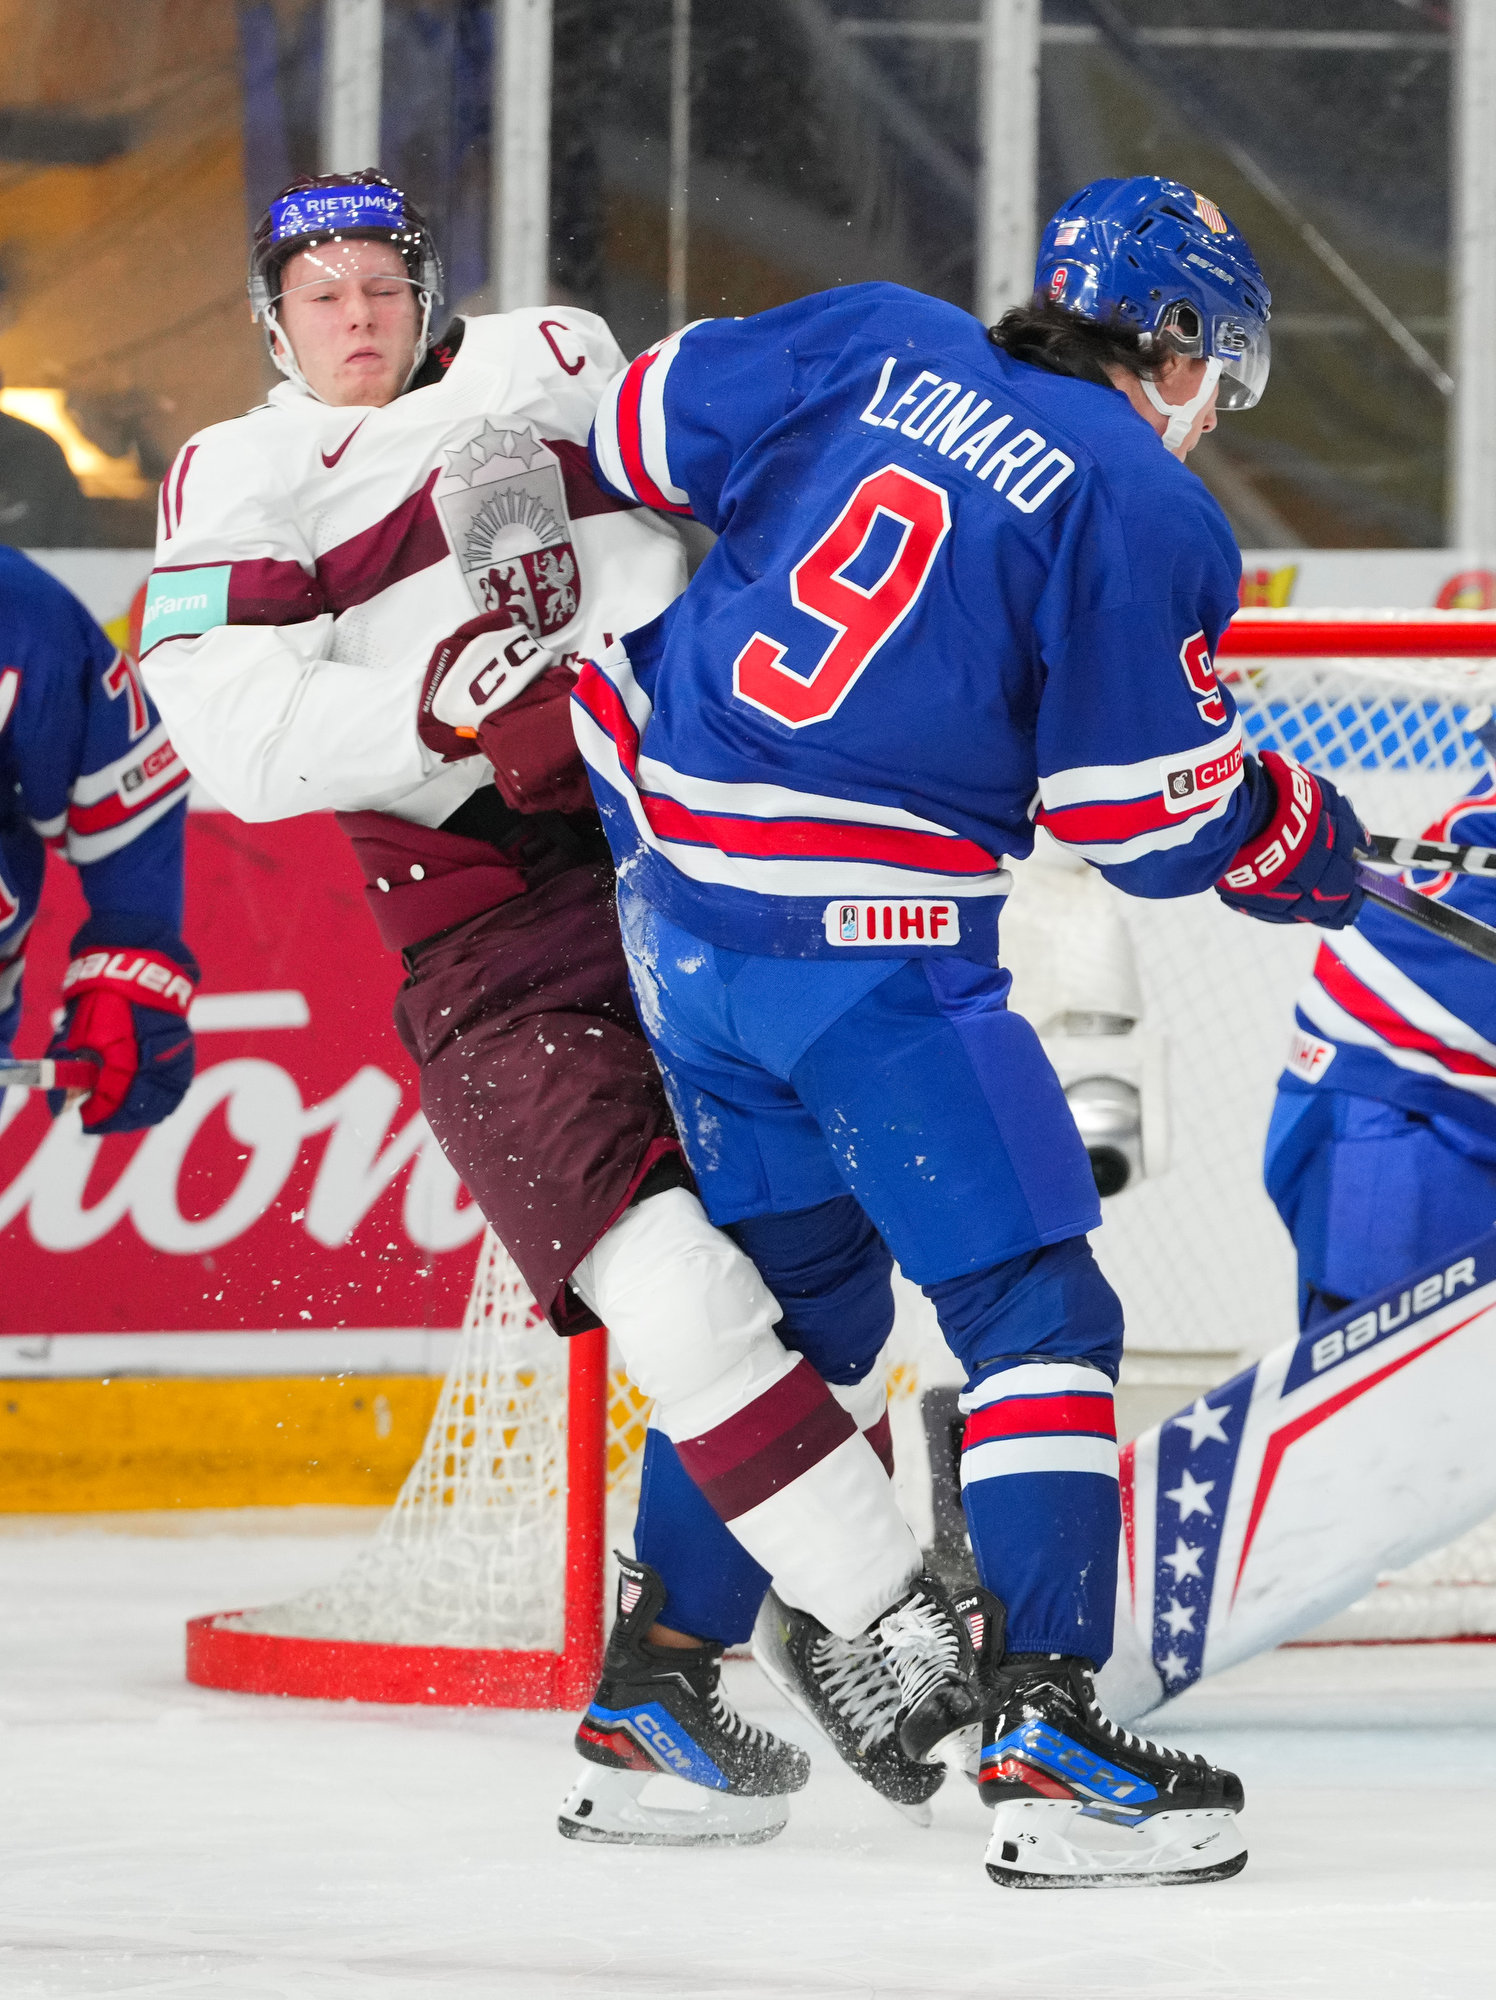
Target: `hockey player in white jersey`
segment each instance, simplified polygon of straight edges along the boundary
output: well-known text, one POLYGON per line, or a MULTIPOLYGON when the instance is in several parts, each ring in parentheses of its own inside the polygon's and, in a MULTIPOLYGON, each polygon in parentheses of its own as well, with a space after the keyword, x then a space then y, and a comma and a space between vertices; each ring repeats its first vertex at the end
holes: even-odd
MULTIPOLYGON (((285 379, 260 409, 197 434, 169 469, 143 635, 145 674, 188 764, 222 803, 252 822, 332 808, 354 842, 376 923, 409 972, 395 1011, 433 1131, 560 1333, 606 1323, 668 1437, 690 1440, 713 1470, 716 1509, 788 1599, 877 1653, 899 1692, 897 1757, 907 1766, 974 1713, 966 1635, 921 1561, 868 1432, 884 1417, 879 1383, 834 1393, 777 1327, 781 1310, 743 1253, 710 1226, 697 1200, 628 991, 608 858, 568 719, 575 664, 661 612, 685 582, 676 534, 653 514, 598 487, 584 447, 602 390, 625 362, 602 320, 568 306, 459 320, 432 339, 441 268, 425 225, 397 187, 368 172, 295 183, 269 206, 251 258, 251 303, 285 379)), ((635 1804, 656 1769, 674 1769, 723 1796, 719 1813, 672 1816, 715 1837, 762 1838, 783 1824, 782 1796, 806 1782, 803 1753, 741 1723, 717 1687, 723 1642, 671 1529, 668 1483, 648 1483, 602 1683, 577 1739, 589 1767, 561 1827, 577 1837, 688 1838, 635 1804)))

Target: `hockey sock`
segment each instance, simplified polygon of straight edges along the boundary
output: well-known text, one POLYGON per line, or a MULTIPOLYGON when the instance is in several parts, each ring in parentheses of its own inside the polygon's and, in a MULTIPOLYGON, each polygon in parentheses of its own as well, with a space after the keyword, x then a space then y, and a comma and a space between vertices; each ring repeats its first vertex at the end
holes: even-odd
POLYGON ((918 1545, 900 1513, 880 1455, 809 1362, 787 1350, 774 1332, 779 1306, 741 1250, 710 1224, 694 1195, 672 1188, 628 1210, 581 1265, 571 1281, 613 1333, 634 1382, 656 1400, 656 1423, 674 1442, 683 1465, 746 1552, 773 1577, 781 1596, 847 1638, 857 1634, 902 1593, 921 1566, 918 1545))
POLYGON ((1099 1369, 1070 1361, 1024 1360, 987 1375, 963 1395, 962 1495, 979 1577, 1007 1608, 1009 1652, 1075 1654, 1099 1666, 1112 1650, 1120 1512, 1112 1383, 1099 1369))

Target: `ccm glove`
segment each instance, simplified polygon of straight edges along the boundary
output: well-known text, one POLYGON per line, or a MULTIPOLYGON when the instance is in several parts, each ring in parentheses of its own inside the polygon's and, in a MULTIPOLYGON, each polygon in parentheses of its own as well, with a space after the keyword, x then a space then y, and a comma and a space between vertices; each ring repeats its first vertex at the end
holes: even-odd
POLYGON ((516 699, 552 663, 553 655, 524 628, 505 621, 505 614, 497 612, 470 621, 441 642, 433 652, 423 682, 418 715, 418 732, 422 743, 449 763, 481 753, 480 732, 484 723, 516 699))
POLYGON ((449 762, 481 753, 493 766, 496 785, 508 805, 520 812, 558 811, 568 813, 590 810, 594 804, 571 724, 571 695, 576 681, 573 666, 554 663, 552 654, 523 628, 498 623, 499 613, 470 621, 435 648, 423 685, 418 726, 422 742, 449 762))
MULTIPOLYGON (((72 940, 72 959, 62 981, 63 1024, 47 1049, 48 1058, 88 1058, 99 1065, 99 1079, 81 1106, 85 1130, 100 1136, 157 1125, 176 1109, 192 1081, 195 1065, 194 1038, 186 1018, 200 970, 191 953, 169 926, 156 920, 122 915, 91 918, 72 940)), ((54 1115, 63 1107, 65 1092, 49 1092, 49 1106, 54 1115)))
POLYGON ((1215 887, 1222 900, 1230 907, 1265 922, 1305 922, 1334 930, 1353 924, 1365 898, 1355 879, 1356 850, 1370 841, 1350 802, 1331 785, 1275 752, 1264 752, 1257 763, 1271 793, 1271 807, 1264 825, 1244 843, 1215 887))

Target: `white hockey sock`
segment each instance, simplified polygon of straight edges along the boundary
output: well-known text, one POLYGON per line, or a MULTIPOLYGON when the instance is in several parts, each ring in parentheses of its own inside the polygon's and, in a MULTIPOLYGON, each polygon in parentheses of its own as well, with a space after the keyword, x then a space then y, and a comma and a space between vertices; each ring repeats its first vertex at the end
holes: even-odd
MULTIPOLYGON (((629 1208, 572 1276, 573 1286, 611 1330, 632 1378, 656 1403, 655 1422, 675 1444, 686 1469, 750 1555, 772 1575, 779 1595, 850 1639, 901 1594, 921 1566, 918 1545, 899 1509, 880 1453, 808 1361, 786 1349, 773 1332, 780 1309, 750 1262, 730 1239, 712 1227, 694 1194, 673 1188, 629 1208)), ((842 1391, 842 1397, 871 1413, 878 1392, 865 1383, 842 1391)))

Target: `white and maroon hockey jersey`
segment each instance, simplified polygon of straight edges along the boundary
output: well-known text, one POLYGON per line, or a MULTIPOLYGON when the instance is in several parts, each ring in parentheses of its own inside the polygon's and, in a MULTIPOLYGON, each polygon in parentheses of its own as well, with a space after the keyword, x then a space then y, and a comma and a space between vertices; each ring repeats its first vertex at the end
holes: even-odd
POLYGON ((481 757, 446 766, 418 740, 415 715, 428 656, 443 638, 480 613, 508 610, 560 657, 593 655, 660 612, 685 584, 683 550, 669 525, 599 489, 589 469, 585 443, 601 392, 626 363, 602 319, 572 307, 530 309, 458 322, 424 365, 416 386, 385 408, 327 406, 298 384, 280 383, 262 408, 199 432, 180 452, 162 486, 157 555, 143 621, 144 676, 187 765, 221 803, 247 821, 273 820, 317 809, 378 809, 427 827, 439 825, 493 774, 481 757))

